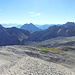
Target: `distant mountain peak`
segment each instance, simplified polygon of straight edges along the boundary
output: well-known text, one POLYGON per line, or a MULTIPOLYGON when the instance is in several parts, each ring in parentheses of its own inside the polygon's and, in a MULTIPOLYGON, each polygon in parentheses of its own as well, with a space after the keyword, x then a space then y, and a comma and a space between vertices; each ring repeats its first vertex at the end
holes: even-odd
POLYGON ((30 24, 27 23, 23 25, 35 25, 32 23, 28 23, 30 24))
POLYGON ((63 27, 66 27, 75 26, 75 23, 73 22, 68 22, 65 24, 63 24, 63 27))
POLYGON ((74 22, 67 22, 66 24, 70 25, 71 23, 71 25, 75 24, 74 22))
POLYGON ((25 24, 20 28, 22 29, 32 31, 33 32, 41 30, 32 23, 29 24, 25 24))
POLYGON ((30 23, 30 25, 33 25, 33 23, 30 23))

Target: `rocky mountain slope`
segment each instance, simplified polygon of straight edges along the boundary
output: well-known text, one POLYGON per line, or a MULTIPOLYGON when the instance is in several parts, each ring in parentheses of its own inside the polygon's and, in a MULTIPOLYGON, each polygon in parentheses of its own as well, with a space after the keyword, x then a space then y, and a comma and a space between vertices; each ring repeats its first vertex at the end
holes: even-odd
POLYGON ((33 41, 37 42, 38 41, 42 41, 46 40, 60 36, 70 37, 71 36, 75 36, 75 28, 74 24, 72 25, 71 25, 67 23, 68 25, 68 27, 65 23, 66 27, 64 25, 60 26, 55 26, 57 25, 49 27, 48 29, 39 31, 32 34, 26 41, 33 41))
POLYGON ((34 46, 40 46, 49 47, 53 47, 66 46, 75 46, 75 36, 70 37, 66 37, 60 36, 62 37, 58 37, 50 39, 44 41, 36 42, 26 42, 25 45, 34 46))
POLYGON ((0 27, 0 46, 3 45, 1 46, 8 45, 18 45, 22 43, 20 42, 24 39, 26 39, 30 34, 31 36, 31 32, 24 30, 19 29, 15 27, 9 28, 4 28, 1 24, 0 27))
POLYGON ((25 75, 75 75, 75 71, 74 73, 75 67, 75 59, 74 61, 75 54, 74 56, 75 51, 71 52, 73 51, 68 52, 64 51, 63 52, 58 54, 58 53, 53 52, 49 52, 47 53, 43 52, 36 47, 28 46, 18 46, 14 45, 16 46, 6 46, 0 47, 0 75, 22 75, 20 74, 25 75))

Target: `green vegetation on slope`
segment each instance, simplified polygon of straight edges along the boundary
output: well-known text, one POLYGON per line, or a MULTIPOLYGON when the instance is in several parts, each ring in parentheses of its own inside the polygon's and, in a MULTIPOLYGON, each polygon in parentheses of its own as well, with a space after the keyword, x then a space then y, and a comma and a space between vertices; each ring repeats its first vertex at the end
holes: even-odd
POLYGON ((48 52, 53 52, 58 53, 62 53, 62 50, 61 50, 54 48, 49 48, 40 46, 36 47, 40 50, 42 50, 42 51, 47 53, 48 52))

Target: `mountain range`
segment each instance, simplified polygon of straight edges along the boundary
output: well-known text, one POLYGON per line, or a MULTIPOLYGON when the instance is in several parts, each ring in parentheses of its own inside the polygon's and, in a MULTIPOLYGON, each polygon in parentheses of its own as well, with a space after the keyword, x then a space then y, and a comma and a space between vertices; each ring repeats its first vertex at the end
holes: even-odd
POLYGON ((19 29, 15 27, 9 28, 4 28, 1 24, 0 27, 0 46, 3 45, 1 46, 8 45, 18 45, 22 43, 20 42, 24 39, 28 39, 27 38, 31 33, 31 32, 24 30, 19 29))
POLYGON ((9 45, 18 45, 23 44, 27 42, 36 42, 43 41, 58 37, 63 37, 61 36, 66 37, 70 37, 75 36, 75 23, 73 22, 67 22, 66 24, 60 25, 54 25, 49 27, 48 29, 42 30, 38 28, 33 24, 32 23, 28 24, 25 24, 23 27, 27 26, 28 30, 22 29, 22 26, 20 29, 15 27, 7 28, 6 28, 1 25, 0 26, 0 46, 9 45), (31 30, 28 29, 32 28, 31 29, 31 30))
POLYGON ((49 29, 38 31, 39 32, 35 32, 31 35, 30 35, 26 41, 36 41, 34 42, 47 40, 49 39, 61 36, 70 37, 71 36, 75 36, 75 23, 69 22, 60 26, 55 25, 48 28, 49 29), (73 25, 72 26, 72 24, 73 24, 73 25))

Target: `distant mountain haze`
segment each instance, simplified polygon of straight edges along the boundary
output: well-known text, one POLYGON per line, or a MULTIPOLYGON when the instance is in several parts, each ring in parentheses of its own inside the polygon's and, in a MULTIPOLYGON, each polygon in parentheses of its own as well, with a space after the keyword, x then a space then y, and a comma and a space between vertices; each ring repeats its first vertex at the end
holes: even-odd
POLYGON ((62 24, 46 24, 42 25, 36 25, 38 28, 44 30, 44 29, 48 29, 50 27, 55 25, 60 26, 62 24))
POLYGON ((49 27, 53 25, 47 24, 44 25, 36 25, 38 28, 43 30, 48 28, 49 27))
POLYGON ((23 25, 21 24, 16 24, 10 23, 8 24, 1 24, 2 26, 6 28, 15 27, 19 28, 23 25))

